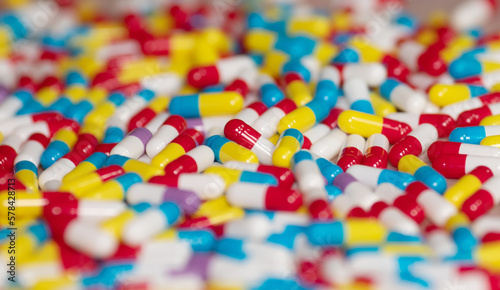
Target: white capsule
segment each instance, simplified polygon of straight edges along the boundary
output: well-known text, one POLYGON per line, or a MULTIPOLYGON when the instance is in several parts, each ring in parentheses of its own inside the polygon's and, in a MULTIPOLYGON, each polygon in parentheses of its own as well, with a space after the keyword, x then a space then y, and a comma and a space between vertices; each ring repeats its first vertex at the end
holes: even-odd
POLYGON ((146 146, 146 151, 147 155, 151 158, 155 157, 161 151, 186 128, 186 124, 183 118, 176 116, 172 116, 166 120, 159 128, 152 138, 148 142, 146 146))
POLYGON ((44 190, 52 191, 56 191, 60 187, 63 177, 73 170, 77 166, 73 162, 66 158, 61 158, 49 167, 42 172, 39 177, 39 181, 40 187, 44 190))
POLYGON ((425 153, 431 144, 438 140, 438 132, 436 128, 432 125, 427 123, 424 123, 418 126, 407 135, 412 136, 418 140, 422 148, 422 153, 425 153))
POLYGON ((369 88, 367 84, 362 78, 353 77, 344 81, 343 88, 345 97, 351 105, 351 109, 356 109, 356 107, 353 108, 353 104, 355 107, 357 101, 366 101, 370 104, 370 108, 362 108, 365 109, 371 109, 371 112, 365 111, 363 112, 369 113, 373 113, 373 108, 371 105, 370 96, 370 92, 369 88))
POLYGON ((401 83, 393 89, 390 95, 391 102, 399 109, 406 112, 418 114, 421 114, 428 102, 426 96, 422 93, 413 89, 405 84, 401 83))
POLYGON ((408 124, 412 129, 417 127, 419 125, 419 121, 420 117, 418 114, 407 113, 401 112, 395 112, 397 113, 392 113, 387 115, 386 118, 393 120, 394 120, 408 124))
POLYGON ((287 114, 279 107, 271 107, 258 118, 252 125, 253 128, 261 134, 263 138, 267 139, 271 137, 277 133, 277 129, 279 121, 287 114))
POLYGON ((77 215, 79 220, 92 223, 98 223, 109 219, 117 216, 123 212, 128 208, 126 203, 122 201, 114 201, 92 200, 87 200, 83 199, 78 201, 77 215))
POLYGON ((225 182, 219 175, 213 174, 198 174, 186 173, 179 176, 178 184, 177 188, 184 190, 189 190, 194 192, 203 200, 213 199, 219 197, 224 193, 225 187, 225 182))
POLYGON ((484 0, 469 0, 462 3, 455 7, 451 12, 450 22, 453 28, 459 31, 463 31, 476 28, 482 27, 486 25, 491 20, 494 15, 495 8, 493 6, 490 1, 484 0))
POLYGON ((483 238, 486 234, 491 233, 496 233, 500 232, 500 217, 499 217, 495 215, 487 214, 478 218, 472 223, 471 228, 471 229, 475 236, 479 239, 483 238))
POLYGON ((118 248, 119 242, 112 234, 100 228, 96 224, 78 220, 74 220, 69 223, 64 232, 63 238, 65 243, 76 250, 92 257, 100 259, 109 257, 115 253, 118 248))
POLYGON ((130 119, 147 106, 148 101, 141 96, 136 95, 131 98, 127 99, 124 103, 117 108, 112 116, 108 120, 106 125, 109 127, 116 127, 126 131, 126 124, 130 123, 130 119))
POLYGON ((154 92, 158 95, 166 95, 168 96, 177 95, 180 91, 185 82, 182 76, 174 72, 166 72, 164 73, 156 74, 145 77, 141 79, 141 85, 145 88, 150 90, 154 92))
POLYGON ((19 111, 23 106, 23 102, 19 99, 18 98, 13 96, 9 96, 4 102, 0 104, 0 120, 4 120, 9 118, 15 115, 17 111, 19 111))
POLYGON ((417 198, 417 202, 422 206, 424 210, 426 215, 432 222, 438 226, 444 226, 449 219, 456 214, 457 214, 457 210, 455 206, 445 199, 444 199, 442 195, 431 189, 427 189, 421 192, 417 198))
POLYGON ((201 118, 191 118, 186 120, 187 124, 187 129, 192 128, 196 130, 205 134, 205 136, 219 135, 223 135, 223 129, 226 123, 232 119, 233 119, 233 116, 224 116, 207 117, 201 118))
POLYGON ((315 189, 320 189, 324 190, 325 181, 315 161, 311 158, 312 159, 303 159, 293 165, 293 171, 300 190, 304 194, 315 189))
POLYGON ((396 232, 408 235, 419 235, 420 231, 418 224, 413 220, 398 209, 394 207, 387 207, 381 212, 377 218, 383 225, 396 232))
POLYGON ((342 75, 344 80, 348 80, 352 78, 359 78, 363 80, 368 86, 373 87, 377 87, 381 85, 385 81, 387 77, 387 69, 383 64, 379 63, 349 63, 344 66, 342 70, 342 75))
POLYGON ((311 146, 311 152, 325 159, 330 160, 336 156, 344 146, 347 140, 347 134, 337 128, 332 130, 326 135, 311 146))
POLYGON ((448 105, 442 108, 441 111, 443 114, 447 114, 450 116, 455 119, 463 112, 481 107, 485 105, 481 102, 480 98, 470 98, 470 99, 448 105))
POLYGON ((147 129, 142 127, 132 130, 124 139, 114 146, 109 155, 119 155, 134 159, 137 159, 145 153, 147 143, 148 143, 152 136, 152 133, 147 129))
POLYGON ((405 195, 405 192, 390 183, 383 183, 379 185, 378 185, 374 192, 381 200, 390 205, 393 204, 394 200, 403 195, 405 195))
POLYGON ((17 128, 22 127, 28 126, 34 124, 33 117, 30 115, 24 115, 22 116, 18 116, 2 120, 0 123, 0 133, 4 136, 6 136, 14 132, 17 128))
POLYGON ((332 129, 328 125, 321 123, 319 123, 315 125, 315 126, 303 133, 304 136, 308 138, 312 145, 313 144, 314 144, 329 133, 332 129))

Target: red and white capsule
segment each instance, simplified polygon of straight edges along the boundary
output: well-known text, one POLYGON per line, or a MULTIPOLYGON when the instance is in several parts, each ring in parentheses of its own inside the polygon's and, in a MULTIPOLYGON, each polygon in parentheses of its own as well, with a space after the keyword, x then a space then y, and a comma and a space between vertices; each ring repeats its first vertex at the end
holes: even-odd
POLYGON ((439 226, 445 226, 447 221, 453 216, 457 214, 457 210, 455 206, 448 201, 441 195, 423 183, 418 181, 417 181, 410 184, 406 189, 407 194, 416 198, 416 201, 424 208, 426 215, 430 221, 439 226))
POLYGON ((372 167, 384 169, 387 168, 387 165, 389 157, 388 152, 390 144, 389 141, 385 135, 378 133, 372 135, 367 139, 364 152, 364 157, 362 160, 361 164, 372 167))
POLYGON ((229 139, 250 150, 256 154, 259 160, 263 164, 268 165, 272 165, 272 153, 275 149, 275 145, 257 131, 251 126, 241 120, 237 119, 233 119, 226 124, 224 128, 224 133, 225 137, 229 139))
POLYGON ((363 157, 363 153, 365 145, 365 140, 362 136, 355 134, 350 134, 347 138, 345 147, 339 155, 337 162, 337 164, 344 172, 351 166, 357 164, 361 164, 363 157))
POLYGON ((454 119, 450 116, 446 114, 419 114, 405 113, 400 112, 388 114, 386 117, 390 119, 405 123, 409 125, 413 130, 420 125, 427 123, 433 125, 437 129, 439 137, 445 137, 449 136, 450 132, 456 127, 456 123, 454 119))
POLYGON ((165 166, 165 174, 178 175, 182 173, 193 173, 195 172, 200 173, 206 169, 214 163, 215 157, 212 149, 205 145, 199 145, 182 156, 174 160, 165 166))
POLYGON ((489 146, 456 142, 446 141, 437 141, 430 146, 427 151, 427 155, 430 161, 434 160, 439 156, 445 154, 458 155, 456 154, 465 155, 475 156, 494 157, 500 157, 500 148, 489 146))
POLYGON ((462 206, 461 211, 468 216, 470 220, 474 220, 488 212, 491 209, 500 203, 500 177, 493 177, 484 183, 482 187, 465 201, 462 206))
POLYGON ((165 120, 158 130, 152 137, 149 141, 146 146, 146 154, 151 158, 155 157, 158 153, 162 150, 173 140, 181 133, 186 129, 187 125, 186 121, 183 117, 176 115, 171 115, 165 120))
POLYGON ((251 124, 257 120, 263 113, 267 111, 267 106, 262 102, 254 102, 242 110, 236 115, 235 115, 234 119, 239 119, 243 121, 248 124, 251 124))
POLYGON ((500 103, 495 103, 493 104, 489 104, 479 108, 477 108, 463 112, 457 117, 457 126, 459 127, 476 126, 480 125, 481 120, 489 116, 496 115, 500 114, 500 103))
POLYGON ((421 154, 426 152, 430 145, 435 142, 438 138, 438 134, 437 129, 433 126, 429 124, 422 124, 417 127, 406 136, 395 144, 389 151, 389 160, 393 166, 397 167, 400 159, 404 156, 409 154, 417 156, 421 154))
POLYGON ((476 97, 463 101, 457 103, 451 104, 442 108, 441 112, 449 115, 453 118, 457 118, 462 112, 470 110, 481 107, 486 105, 500 102, 500 91, 491 93, 476 97))
POLYGON ((48 112, 50 113, 39 113, 28 115, 18 116, 4 120, 0 121, 0 132, 4 137, 14 132, 18 128, 32 125, 38 122, 46 122, 46 123, 55 121, 59 121, 63 119, 62 114, 56 113, 48 112))
POLYGON ((302 206, 302 194, 296 190, 289 188, 285 188, 251 183, 239 182, 231 185, 227 190, 226 197, 229 204, 247 209, 271 210, 286 211, 295 211, 302 206))
POLYGON ((276 105, 270 108, 265 112, 252 124, 251 124, 254 129, 267 139, 277 133, 277 129, 279 121, 289 113, 296 109, 297 105, 290 99, 284 99, 276 104, 276 105))
POLYGON ((307 137, 312 145, 318 141, 329 133, 333 129, 337 126, 337 120, 339 115, 343 110, 339 108, 333 108, 330 112, 328 116, 322 122, 317 124, 312 128, 303 133, 304 137, 307 137))
POLYGON ((409 217, 418 224, 421 224, 425 219, 425 215, 424 210, 420 204, 418 204, 415 198, 407 195, 406 196, 405 192, 390 183, 383 183, 378 185, 374 193, 384 202, 397 208, 407 216, 409 217))
POLYGON ((476 156, 472 155, 450 154, 443 154, 436 157, 432 161, 432 167, 437 171, 447 178, 457 179, 469 173, 477 167, 480 166, 484 166, 488 168, 492 171, 494 175, 500 175, 500 158, 494 157, 476 156))

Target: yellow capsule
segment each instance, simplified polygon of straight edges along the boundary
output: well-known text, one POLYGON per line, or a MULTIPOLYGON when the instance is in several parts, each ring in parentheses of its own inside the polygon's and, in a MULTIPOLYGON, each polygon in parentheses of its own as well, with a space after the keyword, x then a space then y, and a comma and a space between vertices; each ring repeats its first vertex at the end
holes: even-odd
POLYGON ((259 53, 265 53, 269 51, 274 47, 277 37, 275 33, 271 31, 262 29, 253 29, 246 33, 243 40, 243 44, 245 48, 249 51, 259 53))
POLYGON ((274 78, 276 78, 280 77, 282 68, 287 61, 288 63, 290 56, 284 52, 272 50, 265 55, 262 67, 262 70, 274 78))
POLYGON ((63 192, 69 192, 75 195, 75 197, 79 198, 84 195, 87 191, 100 185, 103 183, 102 178, 99 174, 95 173, 90 173, 81 177, 63 184, 60 186, 59 190, 63 192))
POLYGON ((224 32, 220 28, 210 27, 209 28, 205 28, 199 32, 198 38, 206 40, 209 44, 217 48, 217 52, 226 53, 231 51, 232 41, 230 37, 224 32))
POLYGON ((491 136, 485 137, 485 138, 481 140, 480 145, 490 146, 500 148, 500 135, 493 135, 495 136, 491 136))
POLYGON ((341 130, 349 134, 358 134, 366 138, 376 133, 381 133, 383 129, 383 125, 384 119, 381 117, 352 110, 346 110, 339 115, 338 120, 338 125, 341 130))
POLYGON ((268 139, 271 142, 275 145, 277 144, 279 139, 281 135, 278 133, 275 134, 268 139))
POLYGON ((435 30, 430 28, 425 29, 425 28, 417 34, 416 41, 421 44, 425 46, 428 46, 434 43, 438 40, 438 36, 435 30))
POLYGON ((44 106, 48 106, 54 102, 59 96, 59 90, 58 90, 53 87, 45 87, 41 89, 36 93, 36 98, 38 102, 44 106))
POLYGON ((92 134, 99 141, 101 141, 103 137, 105 130, 105 126, 102 125, 102 123, 99 123, 85 122, 81 128, 79 132, 81 134, 92 134))
POLYGON ((248 163, 258 163, 258 158, 256 154, 250 150, 224 137, 218 135, 214 135, 207 139, 204 143, 208 146, 214 151, 216 160, 221 163, 225 163, 229 161, 238 161, 248 163))
POLYGON ((98 61, 94 56, 87 55, 83 55, 77 59, 75 64, 74 67, 75 69, 79 69, 82 73, 90 78, 92 78, 99 72, 103 70, 104 64, 98 61))
POLYGON ((288 24, 288 32, 291 34, 305 34, 319 38, 323 38, 327 36, 330 32, 330 24, 327 18, 316 15, 317 16, 311 17, 296 17, 291 19, 288 24))
POLYGON ((459 35, 454 39, 440 52, 440 56, 442 60, 443 60, 448 64, 462 55, 462 53, 468 49, 473 48, 475 44, 474 38, 468 35, 459 35))
POLYGON ((15 207, 16 220, 22 218, 32 218, 40 216, 46 201, 43 197, 41 193, 33 193, 23 190, 16 190, 14 195, 9 195, 7 190, 3 190, 5 191, 0 191, 0 216, 6 217, 9 211, 9 207, 15 207), (15 196, 15 199, 12 197, 15 196))
POLYGON ((373 244, 380 244, 384 242, 387 234, 385 227, 380 224, 376 219, 366 218, 350 218, 345 221, 344 227, 345 243, 348 246, 362 245, 373 244))
POLYGON ((274 165, 276 166, 290 168, 291 164, 291 160, 294 154, 300 150, 304 142, 304 138, 302 134, 299 130, 292 128, 286 130, 282 133, 277 145, 272 155, 273 166, 274 165))
POLYGON ((483 243, 477 246, 475 253, 475 258, 477 265, 493 272, 500 272, 500 241, 491 242, 483 243))
POLYGON ((339 48, 333 44, 330 43, 325 41, 319 41, 315 49, 314 55, 317 60, 324 66, 327 65, 338 52, 339 48))
POLYGON ((437 84, 432 86, 429 92, 429 97, 432 103, 439 106, 444 106, 448 105, 469 99, 478 95, 476 92, 472 92, 469 86, 464 84, 455 84, 451 85, 443 84, 437 84))
POLYGON ((384 56, 385 55, 383 51, 369 43, 369 41, 368 41, 361 36, 357 36, 352 39, 351 39, 349 43, 360 52, 361 58, 364 62, 380 62, 384 56))
POLYGON ((313 109, 314 107, 312 108, 306 105, 307 106, 300 107, 296 109, 289 113, 280 120, 278 124, 277 129, 279 134, 283 133, 286 129, 293 128, 299 130, 300 132, 304 132, 312 128, 317 122, 316 115, 313 109))
POLYGON ((455 184, 446 190, 443 196, 447 200, 454 205, 457 209, 461 209, 463 203, 483 185, 480 179, 476 176, 472 174, 467 174, 459 179, 455 184))
POLYGON ((291 80, 287 80, 286 91, 286 95, 299 107, 303 106, 310 102, 314 98, 306 82, 299 78, 294 78, 291 80))
POLYGON ((215 174, 219 176, 224 180, 226 187, 226 188, 230 186, 232 184, 239 181, 242 171, 240 170, 228 168, 220 166, 211 166, 204 171, 204 173, 211 174, 215 174))
POLYGON ((461 227, 469 226, 470 224, 471 223, 469 218, 463 213, 458 213, 450 218, 446 223, 445 228, 448 232, 453 232, 456 228, 461 227))
POLYGON ((28 266, 34 264, 48 263, 52 262, 55 263, 59 263, 60 261, 60 252, 58 244, 54 241, 52 240, 45 243, 32 254, 28 262, 28 266))
POLYGON ((483 61, 482 64, 483 69, 483 73, 491 72, 495 71, 500 70, 500 62, 492 61, 483 61))
POLYGON ((111 180, 106 182, 100 186, 93 189, 91 189, 83 194, 81 198, 87 199, 110 200, 123 200, 124 198, 123 189, 121 185, 113 180, 111 180))
POLYGON ((87 100, 91 102, 93 105, 101 103, 108 95, 108 93, 106 89, 99 87, 95 87, 91 89, 90 89, 88 93, 87 100))
POLYGON ((226 92, 203 93, 185 96, 179 96, 172 98, 172 99, 169 105, 169 109, 172 114, 177 114, 187 118, 204 117, 214 116, 233 115, 240 111, 243 107, 244 101, 242 95, 237 92, 229 91, 224 91, 226 92))
POLYGON ((424 162, 416 156, 412 155, 404 155, 400 160, 398 164, 398 170, 404 172, 414 175, 417 170, 422 166, 426 166, 425 162, 424 162))
POLYGON ((186 153, 186 151, 180 144, 174 143, 170 143, 161 151, 154 157, 152 158, 151 163, 153 165, 164 169, 169 163, 178 158, 186 153))
POLYGON ((100 224, 100 228, 111 234, 116 238, 118 239, 122 236, 122 232, 126 224, 136 216, 136 212, 134 210, 130 209, 120 213, 120 214, 105 221, 100 224))
POLYGON ((172 59, 184 56, 191 53, 194 49, 196 45, 196 41, 197 35, 194 33, 176 33, 170 37, 171 47, 172 49, 170 53, 172 59))
POLYGON ((403 243, 401 244, 391 244, 393 243, 383 246, 383 250, 384 254, 398 256, 433 256, 433 251, 428 245, 403 243))
POLYGON ((206 202, 202 203, 198 209, 192 216, 194 218, 205 216, 210 216, 215 214, 220 211, 224 210, 231 207, 227 201, 225 196, 222 196, 215 199, 204 201, 206 202))
POLYGON ((170 100, 168 97, 164 96, 159 96, 150 102, 149 107, 150 108, 157 114, 165 110, 166 110, 167 107, 170 100))
POLYGON ((109 102, 105 102, 100 104, 93 110, 87 115, 84 122, 87 123, 102 124, 103 128, 105 124, 107 119, 111 117, 114 113, 116 106, 113 104, 109 102))
POLYGON ((206 66, 215 64, 220 57, 216 47, 213 46, 204 39, 198 39, 195 47, 193 53, 193 66, 206 66))
POLYGON ((157 166, 145 163, 138 160, 130 159, 122 166, 126 173, 131 172, 137 173, 144 181, 147 181, 153 177, 156 176, 164 175, 165 173, 163 169, 157 166))
POLYGON ((384 117, 389 114, 397 112, 397 110, 395 106, 390 102, 389 102, 376 93, 371 93, 370 96, 370 100, 374 109, 375 116, 376 115, 382 117, 384 117))
POLYGON ((38 181, 38 177, 36 173, 28 169, 24 169, 16 172, 14 176, 17 179, 26 187, 26 189, 33 193, 37 193, 39 192, 38 181))
POLYGON ((126 64, 118 75, 118 80, 122 83, 128 83, 140 81, 144 77, 153 75, 158 74, 161 72, 160 66, 160 62, 156 59, 152 58, 145 58, 140 60, 132 61, 126 64))
POLYGON ((492 115, 494 116, 489 116, 484 118, 480 121, 480 125, 483 126, 487 126, 500 125, 500 115, 492 115))
POLYGON ((493 85, 490 90, 490 92, 500 92, 500 83, 496 83, 498 84, 493 85))

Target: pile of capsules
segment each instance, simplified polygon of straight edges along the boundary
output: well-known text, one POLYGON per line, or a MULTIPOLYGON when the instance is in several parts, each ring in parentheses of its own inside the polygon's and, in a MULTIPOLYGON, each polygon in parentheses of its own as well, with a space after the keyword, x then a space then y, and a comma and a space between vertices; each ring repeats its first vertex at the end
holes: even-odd
POLYGON ((403 2, 386 0, 358 1, 37 1, 7 0, 0 17, 0 289, 196 289, 223 290, 246 289, 391 289, 500 290, 500 49, 500 33, 489 34, 482 28, 495 18, 495 1, 469 0, 456 5, 449 13, 434 13, 426 23, 405 12, 403 2))

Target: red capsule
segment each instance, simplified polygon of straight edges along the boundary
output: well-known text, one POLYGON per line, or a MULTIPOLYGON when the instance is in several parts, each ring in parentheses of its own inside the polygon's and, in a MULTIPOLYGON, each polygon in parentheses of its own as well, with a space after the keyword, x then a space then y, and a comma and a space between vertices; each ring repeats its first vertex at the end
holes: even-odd
POLYGON ((480 125, 481 120, 489 116, 500 114, 500 102, 495 104, 489 104, 482 107, 470 110, 463 112, 458 116, 457 121, 457 126, 460 127, 476 126, 480 125))

